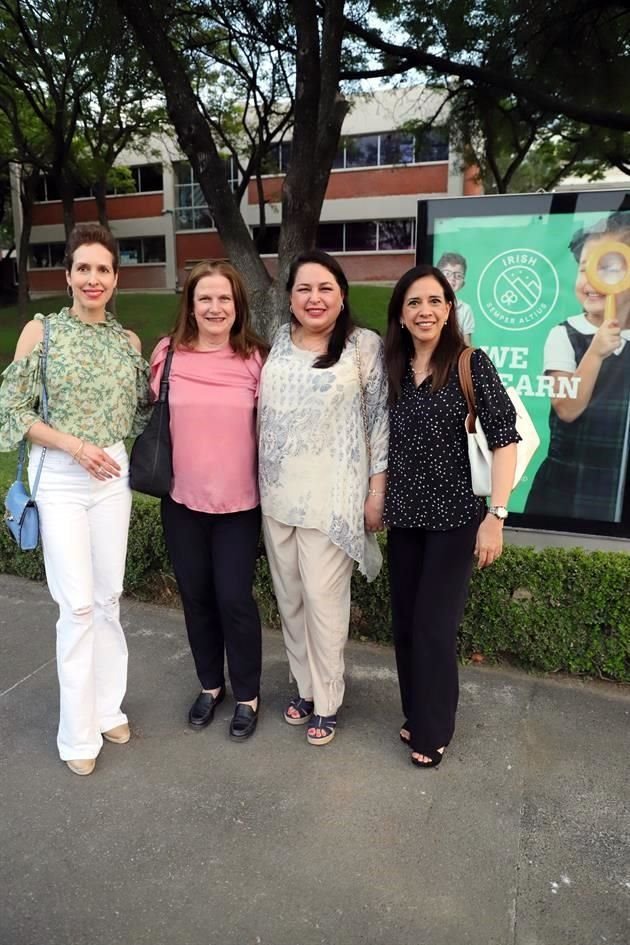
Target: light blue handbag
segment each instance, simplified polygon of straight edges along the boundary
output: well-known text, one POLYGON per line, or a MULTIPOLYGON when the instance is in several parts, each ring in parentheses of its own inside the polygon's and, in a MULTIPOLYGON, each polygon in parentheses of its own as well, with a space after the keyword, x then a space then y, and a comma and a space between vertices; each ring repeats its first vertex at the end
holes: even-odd
MULTIPOLYGON (((24 438, 19 447, 16 479, 10 487, 5 499, 5 521, 20 550, 27 551, 37 549, 39 542, 39 517, 35 500, 44 461, 46 449, 43 449, 33 485, 33 492, 29 493, 28 486, 23 480, 23 472, 26 453, 26 441, 24 438)), ((44 321, 44 334, 42 348, 40 354, 40 375, 42 382, 42 393, 41 404, 43 422, 48 422, 48 407, 46 383, 46 370, 49 340, 49 321, 46 317, 44 321)))

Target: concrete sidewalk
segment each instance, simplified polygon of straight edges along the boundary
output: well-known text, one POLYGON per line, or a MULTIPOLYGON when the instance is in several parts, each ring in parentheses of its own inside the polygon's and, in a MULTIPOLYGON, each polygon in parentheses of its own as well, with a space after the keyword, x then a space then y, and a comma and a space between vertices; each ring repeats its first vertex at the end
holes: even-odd
POLYGON ((458 730, 444 762, 435 772, 413 769, 397 735, 401 717, 392 651, 368 645, 349 645, 347 697, 335 742, 319 749, 306 745, 304 729, 285 725, 280 714, 290 689, 280 634, 265 634, 263 706, 258 731, 248 744, 233 744, 226 734, 234 703, 226 698, 209 729, 196 734, 186 727, 186 712, 197 688, 180 612, 126 601, 123 614, 130 648, 129 713, 135 738, 126 746, 105 744, 92 777, 76 778, 57 758, 55 740, 58 705, 53 626, 56 612, 43 586, 0 575, 1 664, 0 711, 2 794, 0 942, 4 945, 415 945, 625 945, 630 942, 630 797, 629 752, 630 688, 601 683, 542 679, 503 669, 464 668, 458 730))

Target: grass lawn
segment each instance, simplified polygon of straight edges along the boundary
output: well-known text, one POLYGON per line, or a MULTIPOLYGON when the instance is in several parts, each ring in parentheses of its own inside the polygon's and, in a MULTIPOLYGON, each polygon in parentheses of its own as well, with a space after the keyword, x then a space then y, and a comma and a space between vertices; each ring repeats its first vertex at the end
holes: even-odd
MULTIPOLYGON (((118 318, 124 326, 135 331, 141 339, 145 356, 149 356, 158 340, 172 328, 181 296, 173 294, 123 293, 117 297, 118 318)), ((351 287, 351 297, 354 316, 361 325, 383 332, 385 327, 387 305, 391 292, 389 287, 360 284, 351 287)), ((18 334, 18 315, 15 305, 0 309, 0 368, 4 368, 12 359, 18 334)), ((68 303, 66 295, 38 299, 29 303, 29 313, 32 317, 37 312, 54 312, 68 303)))

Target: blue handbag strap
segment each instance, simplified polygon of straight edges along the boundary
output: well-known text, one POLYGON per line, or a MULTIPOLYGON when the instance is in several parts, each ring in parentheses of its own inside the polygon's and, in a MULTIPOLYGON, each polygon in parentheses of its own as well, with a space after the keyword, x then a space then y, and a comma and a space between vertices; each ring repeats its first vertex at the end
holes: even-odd
MULTIPOLYGON (((39 360, 40 374, 42 385, 42 394, 41 398, 42 414, 42 419, 46 424, 48 421, 48 398, 46 380, 47 359, 48 355, 50 332, 50 325, 49 318, 45 317, 43 321, 43 342, 40 351, 39 360)), ((21 481, 23 476, 23 470, 26 452, 26 439, 23 439, 19 447, 16 480, 21 481)), ((31 495, 31 497, 34 501, 38 487, 47 448, 43 448, 36 474, 31 495)))

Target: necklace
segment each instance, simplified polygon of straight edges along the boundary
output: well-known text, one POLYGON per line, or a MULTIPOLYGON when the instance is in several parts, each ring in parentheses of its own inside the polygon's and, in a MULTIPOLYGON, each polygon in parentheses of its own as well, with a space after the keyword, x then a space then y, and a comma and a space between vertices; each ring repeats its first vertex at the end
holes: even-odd
POLYGON ((429 367, 425 369, 418 369, 414 368, 414 364, 413 359, 410 359, 410 364, 411 370, 415 378, 416 377, 424 377, 428 376, 431 372, 431 368, 429 367))

